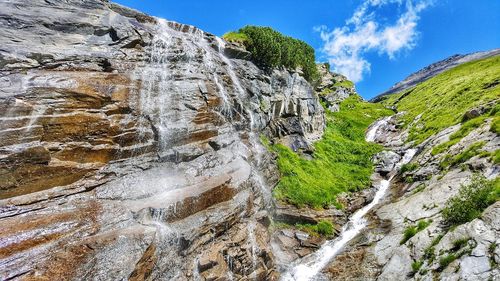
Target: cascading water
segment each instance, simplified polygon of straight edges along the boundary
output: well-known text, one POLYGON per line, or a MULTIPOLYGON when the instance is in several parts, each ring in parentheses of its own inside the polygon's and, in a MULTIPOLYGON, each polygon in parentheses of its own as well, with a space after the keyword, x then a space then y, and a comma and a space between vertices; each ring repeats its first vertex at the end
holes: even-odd
POLYGON ((343 228, 338 238, 327 242, 316 252, 304 258, 296 265, 283 275, 282 280, 285 281, 303 281, 312 280, 345 246, 348 243, 360 233, 363 228, 365 228, 368 222, 364 217, 370 210, 382 200, 390 185, 390 179, 381 181, 380 185, 371 203, 354 213, 348 222, 343 228))
POLYGON ((255 222, 252 221, 247 224, 248 236, 248 240, 250 244, 251 249, 252 263, 252 271, 256 270, 257 266, 257 250, 258 248, 255 236, 255 222))
MULTIPOLYGON (((324 243, 318 251, 300 260, 291 268, 282 275, 282 281, 300 281, 317 280, 321 270, 337 255, 341 252, 346 245, 354 238, 367 226, 368 221, 363 217, 369 212, 378 204, 381 202, 390 186, 390 182, 397 173, 392 173, 389 179, 383 180, 379 184, 378 189, 372 202, 355 212, 344 226, 339 235, 336 239, 324 243)), ((378 128, 388 122, 389 118, 383 118, 374 124, 367 133, 366 138, 367 141, 374 141, 378 128)), ((404 164, 409 163, 416 153, 417 149, 408 149, 405 153, 400 162, 396 166, 397 170, 404 164)))
MULTIPOLYGON (((264 150, 261 146, 257 135, 252 132, 254 127, 253 116, 247 106, 243 102, 245 98, 245 92, 234 69, 233 63, 224 54, 225 42, 215 36, 215 41, 210 41, 210 36, 193 27, 183 28, 179 31, 175 25, 162 19, 158 19, 158 26, 152 42, 148 64, 142 68, 139 77, 142 81, 142 87, 139 94, 140 98, 139 109, 145 121, 152 124, 158 135, 158 146, 159 154, 170 149, 170 139, 175 137, 176 130, 186 130, 190 126, 176 121, 175 113, 183 98, 179 94, 182 81, 176 81, 177 77, 189 76, 194 72, 205 74, 207 80, 212 82, 221 101, 218 110, 232 125, 236 106, 232 102, 241 105, 242 114, 242 121, 248 117, 250 128, 250 132, 248 140, 250 144, 246 146, 252 153, 238 149, 237 153, 244 157, 252 156, 254 160, 250 160, 252 168, 252 179, 257 187, 255 192, 261 192, 265 202, 270 202, 270 193, 258 169, 262 161, 261 157, 264 150), (195 70, 189 66, 191 61, 199 63, 203 66, 195 70), (231 83, 232 87, 226 87, 227 82, 231 83)), ((157 239, 165 243, 175 243, 177 234, 163 218, 161 214, 154 213, 149 220, 143 221, 157 228, 157 239)), ((258 266, 258 252, 260 251, 255 238, 256 221, 250 218, 247 225, 249 234, 248 240, 251 263, 246 266, 253 272, 258 266)), ((241 134, 237 131, 238 126, 231 126, 235 137, 239 139, 241 134)), ((197 261, 195 262, 193 276, 199 276, 197 261)), ((232 273, 230 269, 226 277, 232 280, 232 273)), ((165 188, 167 189, 173 184, 165 183, 165 188)), ((175 211, 175 205, 167 211, 175 211)), ((241 148, 245 142, 240 139, 241 148)))
POLYGON ((370 127, 366 134, 366 141, 370 142, 374 142, 377 134, 378 129, 383 126, 387 124, 391 117, 389 116, 390 117, 385 117, 377 121, 371 126, 370 127))
POLYGON ((45 113, 48 107, 46 105, 42 104, 38 104, 34 106, 30 117, 30 120, 26 126, 26 132, 30 132, 40 117, 42 117, 45 113))
POLYGON ((220 38, 216 37, 217 44, 218 46, 218 50, 224 63, 228 66, 227 71, 235 87, 235 92, 237 95, 237 100, 242 106, 245 110, 250 120, 250 130, 253 131, 254 127, 254 118, 251 110, 244 106, 242 102, 244 99, 244 95, 245 91, 241 85, 240 81, 235 72, 234 69, 233 63, 224 55, 224 51, 226 47, 226 43, 220 38))
MULTIPOLYGON (((172 47, 172 38, 170 29, 166 21, 159 19, 156 32, 151 44, 150 57, 148 62, 141 71, 141 77, 142 85, 140 93, 139 106, 141 114, 155 124, 158 131, 159 150, 164 150, 168 144, 169 122, 168 113, 170 109, 171 99, 172 75, 171 66, 169 58, 169 51, 172 47)), ((145 128, 148 126, 141 126, 140 127, 145 128)), ((142 135, 146 132, 142 131, 142 135)))

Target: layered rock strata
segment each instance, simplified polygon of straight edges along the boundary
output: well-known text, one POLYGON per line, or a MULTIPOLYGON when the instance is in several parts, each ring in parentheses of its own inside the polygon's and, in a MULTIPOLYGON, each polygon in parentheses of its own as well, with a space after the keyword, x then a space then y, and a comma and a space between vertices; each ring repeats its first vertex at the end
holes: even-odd
POLYGON ((273 255, 269 248, 267 207, 271 204, 270 189, 278 179, 273 157, 259 144, 259 135, 264 134, 297 150, 310 149, 310 144, 321 137, 325 125, 323 110, 313 89, 299 74, 281 70, 266 72, 255 66, 244 51, 194 27, 151 17, 106 1, 0 1, 0 28, 0 170, 0 279, 98 280, 117 279, 142 280, 216 280, 252 277, 262 280, 276 278, 273 255))

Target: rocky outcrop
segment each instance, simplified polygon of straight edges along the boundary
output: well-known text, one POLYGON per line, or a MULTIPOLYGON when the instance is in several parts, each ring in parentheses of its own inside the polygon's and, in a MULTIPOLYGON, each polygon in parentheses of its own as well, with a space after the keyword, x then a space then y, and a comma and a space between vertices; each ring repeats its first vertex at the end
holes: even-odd
POLYGON ((299 74, 281 70, 265 72, 246 59, 246 52, 194 27, 151 17, 106 1, 1 1, 0 54, 0 279, 98 280, 111 279, 151 280, 221 280, 225 278, 271 280, 277 278, 267 230, 269 219, 266 209, 270 203, 270 189, 278 179, 273 157, 259 144, 259 133, 298 150, 310 150, 310 144, 321 137, 325 125, 323 110, 313 89, 299 74))
POLYGON ((347 98, 352 95, 358 95, 354 87, 354 84, 350 81, 344 76, 340 74, 330 72, 328 64, 318 64, 317 66, 318 72, 320 76, 320 80, 316 86, 316 91, 318 92, 319 96, 324 103, 327 109, 332 112, 336 112, 340 110, 340 103, 347 98))
POLYGON ((373 102, 378 102, 384 99, 384 97, 390 94, 402 92, 415 86, 420 83, 425 81, 445 71, 457 66, 468 62, 482 59, 494 56, 500 54, 500 49, 496 49, 488 51, 471 53, 472 54, 463 55, 457 54, 440 61, 432 64, 410 75, 402 81, 395 84, 388 90, 372 99, 373 102))
POLYGON ((375 141, 385 145, 393 151, 378 154, 375 160, 379 163, 377 169, 383 172, 390 170, 402 151, 411 151, 413 158, 406 167, 393 181, 392 195, 385 205, 378 207, 372 219, 372 227, 353 243, 324 270, 325 274, 332 277, 348 279, 362 276, 371 280, 488 280, 496 278, 499 273, 498 265, 499 221, 498 214, 499 202, 495 203, 485 210, 479 218, 451 229, 443 221, 441 212, 447 201, 458 193, 461 185, 469 183, 474 174, 480 174, 489 179, 499 178, 500 168, 490 155, 500 148, 500 139, 496 133, 490 130, 492 118, 487 118, 484 123, 444 151, 436 153, 433 148, 449 140, 451 135, 460 129, 460 124, 449 127, 432 136, 417 146, 410 149, 408 143, 401 142, 409 134, 398 125, 398 114, 373 125, 371 129, 376 131, 375 141), (482 144, 481 152, 464 159, 460 165, 443 165, 443 161, 458 156, 478 142, 482 144), (404 239, 404 233, 409 227, 417 225, 419 221, 429 224, 413 235, 404 239))

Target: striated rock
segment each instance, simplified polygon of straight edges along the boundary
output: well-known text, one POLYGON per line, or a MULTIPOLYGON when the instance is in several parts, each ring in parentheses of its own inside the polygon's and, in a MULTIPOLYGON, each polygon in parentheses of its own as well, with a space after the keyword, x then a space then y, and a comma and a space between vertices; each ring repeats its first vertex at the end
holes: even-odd
POLYGON ((2 45, 0 52, 0 238, 0 279, 104 280, 109 279, 154 280, 214 280, 255 278, 259 280, 276 280, 275 258, 269 246, 270 236, 267 229, 271 221, 266 210, 271 204, 270 190, 278 178, 274 157, 260 144, 259 136, 263 134, 296 150, 310 151, 312 142, 321 138, 325 126, 324 111, 312 86, 298 74, 284 70, 264 71, 248 61, 249 53, 195 27, 154 18, 104 0, 74 1, 17 1, 1 1, 0 30, 2 45))

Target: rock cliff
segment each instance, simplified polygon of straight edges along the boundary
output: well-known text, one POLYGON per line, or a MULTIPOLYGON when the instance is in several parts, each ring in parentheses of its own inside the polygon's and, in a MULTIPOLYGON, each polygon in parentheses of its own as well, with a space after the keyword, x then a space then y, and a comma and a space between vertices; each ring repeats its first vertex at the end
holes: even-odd
POLYGON ((0 1, 0 37, 2 41, 0 52, 0 279, 91 280, 127 279, 132 280, 172 280, 242 278, 272 279, 276 276, 267 231, 269 220, 267 209, 271 205, 270 190, 279 177, 272 156, 260 144, 258 135, 263 134, 296 150, 310 150, 310 144, 321 137, 325 126, 323 110, 312 86, 297 73, 281 70, 264 71, 255 66, 244 51, 194 27, 151 17, 103 0, 69 1, 0 1))

